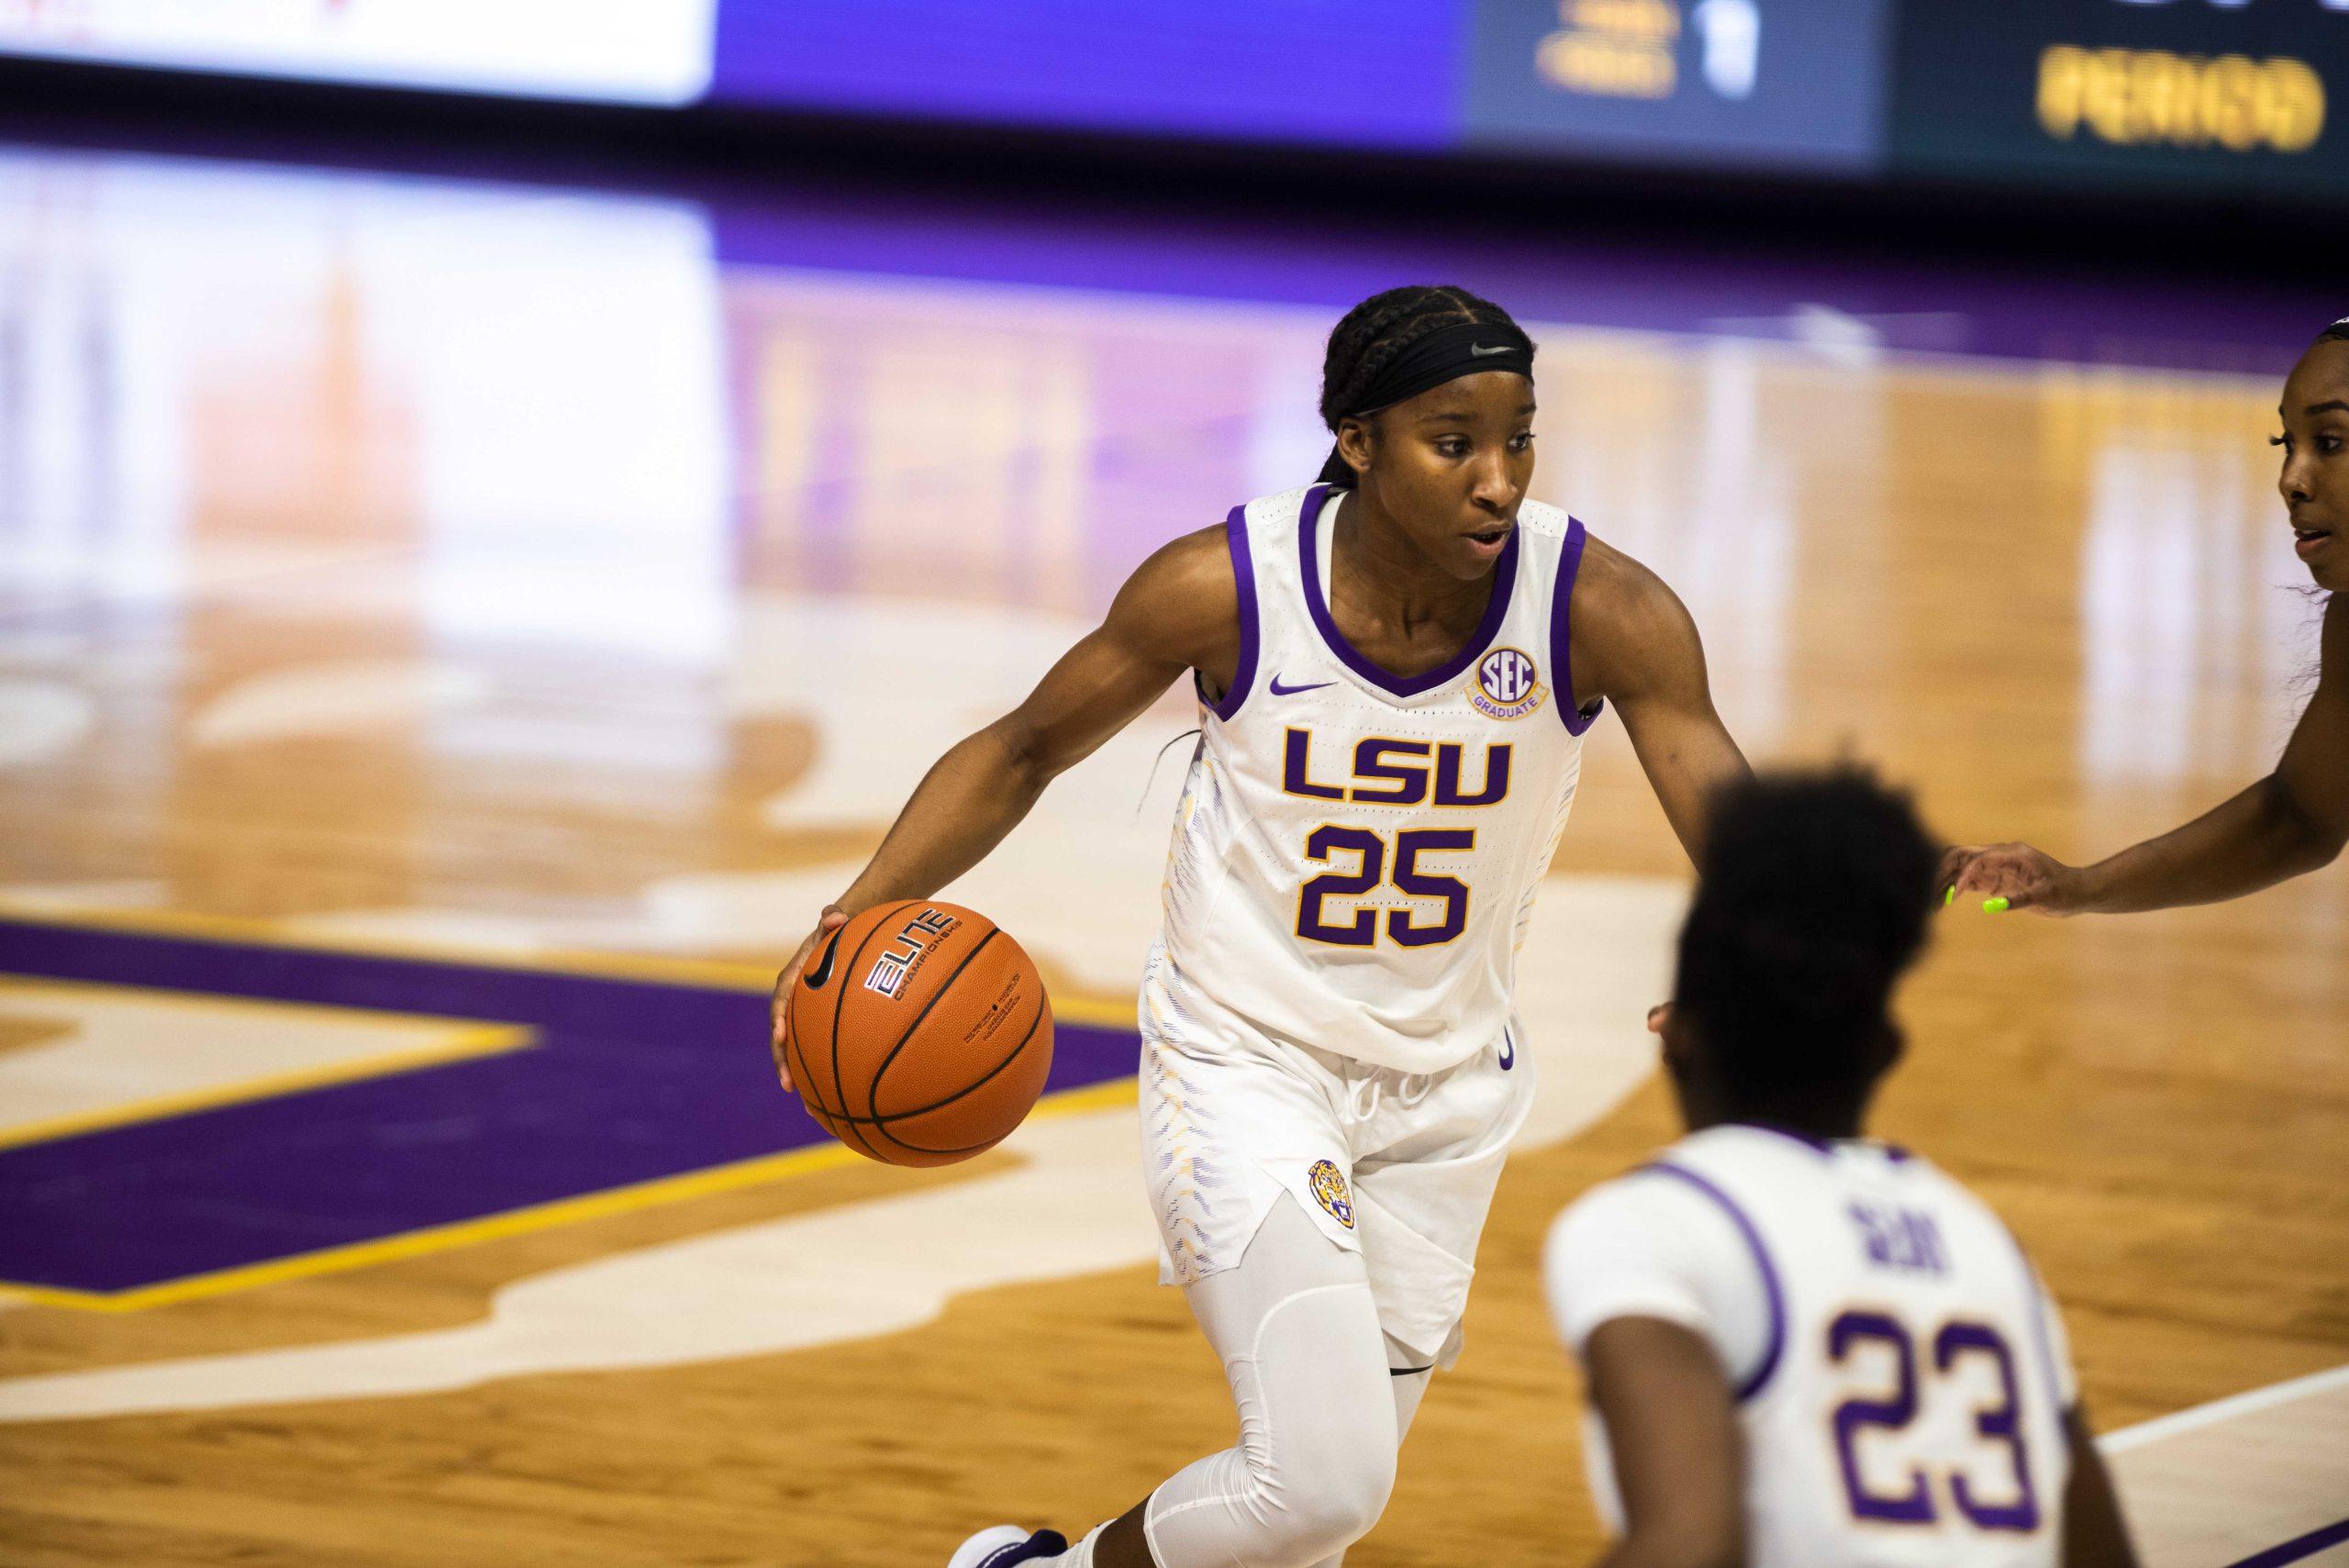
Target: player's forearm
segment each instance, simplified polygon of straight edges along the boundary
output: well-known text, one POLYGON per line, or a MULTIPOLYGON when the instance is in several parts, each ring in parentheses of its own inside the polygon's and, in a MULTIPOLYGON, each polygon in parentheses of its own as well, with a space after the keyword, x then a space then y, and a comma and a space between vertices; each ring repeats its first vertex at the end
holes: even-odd
POLYGON ((1708 706, 1700 720, 1688 721, 1667 732, 1666 741, 1643 740, 1643 733, 1626 717, 1637 753, 1668 821, 1692 863, 1701 862, 1710 805, 1724 788, 1752 777, 1752 769, 1723 726, 1708 706))
POLYGON ((2132 847, 2081 871, 2081 907, 2096 913, 2125 913, 2221 901, 2250 893, 2325 865, 2339 853, 2340 842, 2294 806, 2280 782, 2271 774, 2209 812, 2166 834, 2132 847))
POLYGON ((982 861, 1028 814, 1052 775, 1004 725, 995 725, 975 733, 948 751, 922 779, 870 862, 838 901, 851 914, 893 899, 929 897, 982 861))

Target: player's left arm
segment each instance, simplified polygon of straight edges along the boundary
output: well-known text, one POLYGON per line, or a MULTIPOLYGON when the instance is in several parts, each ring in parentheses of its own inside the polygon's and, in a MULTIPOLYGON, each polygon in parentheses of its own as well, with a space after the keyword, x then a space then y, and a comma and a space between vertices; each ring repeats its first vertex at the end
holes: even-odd
POLYGON ((1599 1568, 1736 1568, 1745 1561, 1741 1443, 1731 1390, 1713 1349, 1692 1329, 1661 1318, 1628 1315, 1604 1322, 1587 1337, 1583 1354, 1592 1398, 1604 1425, 1625 1519, 1625 1533, 1598 1562, 1599 1568))
POLYGON ((1602 695, 1615 705, 1657 799, 1692 862, 1700 857, 1709 803, 1723 787, 1751 777, 1751 769, 1714 707, 1702 644, 1695 622, 1683 603, 1655 573, 1633 560, 1592 540, 1575 595, 1572 657, 1577 676, 1588 673, 1591 684, 1570 700, 1602 695))
POLYGON ((2051 915, 2132 912, 2229 900, 2329 865, 2349 842, 2349 597, 2336 595, 2326 609, 2319 684, 2272 773, 2192 821, 2087 866, 2069 866, 2028 843, 1952 848, 1944 857, 1941 882, 1954 898, 1980 894, 2006 901, 2005 906, 2051 915))

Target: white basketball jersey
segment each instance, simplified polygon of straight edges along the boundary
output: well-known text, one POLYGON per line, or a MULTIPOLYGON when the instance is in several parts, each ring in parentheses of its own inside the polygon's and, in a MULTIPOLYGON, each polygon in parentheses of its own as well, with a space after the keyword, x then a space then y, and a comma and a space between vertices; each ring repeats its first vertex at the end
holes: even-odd
POLYGON ((1328 608, 1331 537, 1341 493, 1319 485, 1253 501, 1232 511, 1226 530, 1240 594, 1241 648, 1230 691, 1202 700, 1202 733, 1176 817, 1164 893, 1163 951, 1182 993, 1206 997, 1272 1035, 1408 1073, 1441 1072, 1499 1040, 1509 1021, 1516 952, 1575 790, 1582 734, 1596 716, 1573 711, 1567 607, 1585 539, 1581 525, 1553 508, 1526 501, 1496 569, 1487 614, 1459 653, 1435 671, 1403 678, 1375 665, 1345 641, 1328 608))
MULTIPOLYGON (((1553 1301, 1586 1292, 1585 1318, 1601 1317, 1610 1287, 1635 1303, 1642 1286, 1598 1279, 1575 1284, 1575 1269, 1609 1270, 1607 1235, 1653 1237, 1679 1202, 1680 1228, 1724 1239, 1678 1247, 1682 1260, 1703 1258, 1728 1292, 1704 1291, 1709 1301, 1756 1301, 1764 1315, 1758 1334, 1728 1333, 1713 1341, 1742 1340, 1747 1364, 1730 1364, 1742 1426, 1749 1564, 1763 1568, 2057 1568, 2070 1455, 2063 1419, 2076 1395, 2060 1323, 2018 1244, 1993 1210, 1932 1165, 1898 1150, 1859 1141, 1821 1144, 1765 1129, 1726 1125, 1683 1139, 1641 1172, 1596 1190, 1575 1207, 1619 1202, 1621 1210, 1577 1231, 1574 1210, 1560 1225, 1551 1262, 1553 1301), (1693 1210, 1718 1209, 1725 1227, 1693 1210)), ((1594 1477, 1609 1505, 1616 1504, 1602 1444, 1594 1444, 1594 1477)), ((1671 1317, 1670 1289, 1654 1280, 1645 1287, 1658 1315, 1671 1317)))

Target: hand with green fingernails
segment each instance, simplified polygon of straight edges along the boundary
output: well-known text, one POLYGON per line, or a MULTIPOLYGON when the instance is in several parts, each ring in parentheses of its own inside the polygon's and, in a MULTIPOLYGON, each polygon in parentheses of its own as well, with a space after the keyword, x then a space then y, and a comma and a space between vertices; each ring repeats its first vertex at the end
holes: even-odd
POLYGON ((1944 852, 1939 884, 1944 890, 1943 907, 1954 906, 1962 895, 1970 899, 1979 895, 1982 912, 1999 915, 2014 908, 2054 917, 2080 913, 2087 906, 2081 872, 2023 842, 1995 845, 1953 847, 1944 852))

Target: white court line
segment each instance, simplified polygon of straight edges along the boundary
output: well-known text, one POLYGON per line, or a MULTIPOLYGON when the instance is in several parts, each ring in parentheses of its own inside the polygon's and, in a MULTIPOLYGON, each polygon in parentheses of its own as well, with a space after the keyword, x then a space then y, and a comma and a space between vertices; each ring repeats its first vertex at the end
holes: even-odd
POLYGON ((2214 1401, 2120 1429, 2099 1439, 2099 1448, 2109 1453, 2123 1452, 2240 1416, 2300 1400, 2349 1385, 2349 1364, 2214 1401))

